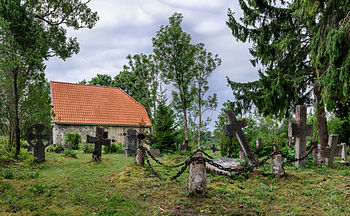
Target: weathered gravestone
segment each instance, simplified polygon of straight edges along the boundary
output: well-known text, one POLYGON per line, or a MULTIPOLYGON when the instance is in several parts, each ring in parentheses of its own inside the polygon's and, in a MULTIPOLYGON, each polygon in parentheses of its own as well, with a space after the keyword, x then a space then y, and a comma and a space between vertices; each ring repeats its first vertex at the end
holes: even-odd
POLYGON ((241 147, 243 151, 249 165, 253 165, 257 163, 257 159, 256 158, 252 152, 248 142, 242 130, 242 127, 244 127, 247 125, 245 120, 238 121, 235 116, 232 110, 229 110, 225 112, 230 122, 230 124, 226 125, 225 128, 228 131, 232 133, 235 133, 237 137, 241 147))
POLYGON ((347 154, 346 147, 346 143, 342 143, 341 146, 342 147, 341 154, 341 160, 343 161, 347 161, 347 154))
POLYGON ((272 153, 271 160, 271 166, 270 168, 272 173, 275 174, 275 177, 280 178, 284 176, 285 174, 285 172, 283 166, 283 160, 282 153, 279 151, 278 151, 277 147, 274 147, 274 152, 272 153))
POLYGON ((334 158, 335 154, 335 150, 337 143, 338 139, 338 135, 334 134, 333 134, 329 136, 328 143, 328 148, 327 146, 324 150, 324 153, 325 165, 329 167, 333 167, 334 158))
MULTIPOLYGON (((289 126, 288 133, 289 137, 295 137, 295 159, 299 159, 305 156, 306 154, 306 136, 312 136, 313 132, 313 125, 311 124, 306 124, 307 113, 306 112, 306 106, 302 105, 297 105, 296 110, 296 123, 293 123, 289 124, 289 126)), ((304 160, 299 160, 295 162, 295 166, 297 167, 301 167, 305 166, 306 162, 306 159, 302 159, 304 160)))
POLYGON ((45 126, 41 124, 35 124, 28 128, 26 135, 26 139, 28 143, 34 150, 34 159, 38 161, 44 161, 45 159, 45 149, 48 145, 52 144, 52 139, 51 132, 48 127, 45 126))
POLYGON ((138 132, 134 129, 128 129, 126 135, 125 142, 126 148, 125 153, 126 157, 134 157, 136 156, 137 146, 137 138, 136 133, 138 132))
POLYGON ((262 140, 263 139, 260 138, 256 139, 256 148, 257 150, 261 148, 262 146, 262 140))
POLYGON ((92 137, 88 135, 87 136, 87 143, 91 143, 95 144, 94 149, 94 151, 92 155, 92 160, 90 161, 101 161, 101 159, 102 145, 110 147, 111 140, 109 139, 103 139, 104 129, 99 127, 96 127, 96 137, 92 137))
MULTIPOLYGON (((195 161, 190 164, 189 181, 189 191, 194 194, 206 195, 206 170, 204 161, 195 161)), ((201 152, 197 152, 194 157, 203 158, 202 154, 201 152)))
POLYGON ((155 157, 163 157, 163 156, 160 151, 160 149, 150 149, 149 152, 155 157))

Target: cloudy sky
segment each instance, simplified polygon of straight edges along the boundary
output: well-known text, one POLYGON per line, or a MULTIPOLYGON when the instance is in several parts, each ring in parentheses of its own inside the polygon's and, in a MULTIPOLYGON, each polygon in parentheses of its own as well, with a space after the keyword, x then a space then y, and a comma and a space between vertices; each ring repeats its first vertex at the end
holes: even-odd
POLYGON ((80 44, 80 53, 65 61, 54 58, 47 62, 46 74, 49 80, 77 83, 84 79, 89 80, 97 74, 108 74, 113 77, 118 74, 126 63, 126 55, 143 53, 152 54, 152 40, 161 25, 167 25, 169 16, 178 11, 184 15, 182 26, 184 31, 191 35, 193 44, 203 42, 207 50, 218 55, 222 60, 222 64, 212 75, 209 81, 209 94, 218 93, 219 105, 217 111, 206 113, 213 118, 213 122, 209 129, 213 129, 214 122, 223 102, 233 99, 232 93, 226 82, 226 75, 232 80, 243 82, 257 80, 257 69, 250 64, 249 44, 243 44, 235 40, 226 24, 228 7, 232 9, 237 15, 241 14, 237 1, 233 0, 92 0, 88 5, 94 10, 98 12, 100 19, 94 28, 90 30, 69 31, 69 35, 77 37, 80 44))

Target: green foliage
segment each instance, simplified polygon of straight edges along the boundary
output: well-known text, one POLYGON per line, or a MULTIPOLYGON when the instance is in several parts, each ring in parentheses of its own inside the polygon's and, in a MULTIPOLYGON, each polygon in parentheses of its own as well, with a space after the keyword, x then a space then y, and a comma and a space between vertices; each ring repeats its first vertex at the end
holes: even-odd
POLYGON ((166 106, 164 101, 162 101, 158 106, 156 112, 156 114, 154 120, 154 134, 150 136, 150 140, 149 142, 153 148, 159 148, 162 152, 167 151, 172 151, 176 150, 176 138, 177 134, 174 125, 174 114, 172 110, 167 106, 166 106))
POLYGON ((29 190, 30 191, 35 194, 41 194, 45 192, 45 186, 42 186, 44 185, 38 183, 34 183, 29 190))
POLYGON ((81 150, 85 153, 93 153, 94 149, 94 145, 89 143, 83 142, 80 144, 80 150, 81 150))
POLYGON ((339 134, 338 143, 347 143, 349 142, 350 126, 350 119, 349 117, 344 119, 343 120, 335 116, 331 116, 328 122, 329 133, 332 134, 339 134))
POLYGON ((193 99, 193 95, 190 87, 193 81, 194 75, 194 56, 196 51, 195 46, 191 44, 191 36, 182 30, 181 24, 183 17, 180 13, 176 13, 169 18, 169 25, 165 26, 161 26, 159 31, 157 31, 156 36, 152 39, 153 43, 153 50, 159 63, 159 67, 162 72, 161 75, 166 82, 173 84, 176 91, 172 91, 173 99, 178 99, 179 103, 173 102, 174 108, 182 112, 184 120, 185 142, 184 149, 188 148, 188 142, 189 140, 188 135, 187 110, 193 99))
POLYGON ((24 148, 25 149, 29 147, 29 143, 25 140, 21 139, 21 148, 24 148))
POLYGON ((243 17, 238 21, 235 17, 233 11, 229 10, 227 25, 232 31, 233 36, 238 40, 245 42, 248 40, 253 44, 250 50, 252 57, 251 62, 253 66, 261 65, 263 69, 259 70, 259 80, 254 82, 242 83, 231 81, 228 77, 227 80, 232 89, 236 100, 235 105, 236 111, 249 110, 255 106, 258 108, 259 112, 267 116, 273 114, 281 118, 289 115, 294 108, 296 104, 303 104, 310 103, 310 99, 311 95, 308 88, 313 78, 312 71, 307 60, 310 50, 309 46, 304 44, 307 40, 310 32, 297 22, 288 3, 282 0, 281 4, 269 1, 261 2, 254 0, 252 1, 239 1, 240 6, 243 11, 243 17))
POLYGON ((95 78, 94 76, 88 83, 89 85, 106 86, 111 86, 112 84, 112 77, 110 75, 104 74, 97 74, 95 78))
POLYGON ((65 149, 63 152, 63 153, 65 157, 71 157, 77 159, 78 157, 77 156, 77 152, 74 151, 69 149, 65 149))
POLYGON ((115 153, 119 154, 124 153, 123 145, 120 143, 111 143, 110 147, 107 146, 103 146, 103 149, 105 153, 115 153))
POLYGON ((28 150, 22 150, 21 149, 20 154, 17 155, 17 159, 15 159, 15 151, 14 147, 10 146, 8 142, 10 141, 8 139, 4 137, 0 137, 0 164, 3 163, 11 163, 19 160, 20 161, 24 161, 29 160, 29 159, 31 156, 31 154, 26 151, 28 150))
POLYGON ((135 215, 132 212, 136 211, 134 210, 140 208, 140 205, 138 205, 130 201, 130 200, 118 197, 114 197, 110 199, 109 198, 106 204, 97 214, 99 216, 103 216, 116 215, 116 216, 120 215, 121 216, 126 214, 124 213, 127 212, 131 215, 135 215), (121 213, 120 209, 126 209, 123 211, 126 211, 123 213, 121 213))
POLYGON ((13 170, 5 170, 3 174, 3 177, 6 179, 13 179, 14 175, 13 174, 13 170))
POLYGON ((88 2, 83 2, 79 0, 75 1, 45 0, 41 1, 31 0, 26 1, 16 0, 0 0, 0 50, 1 54, 0 59, 0 68, 1 88, 0 95, 5 104, 5 108, 8 112, 6 117, 8 130, 7 134, 12 137, 15 134, 16 157, 20 152, 20 143, 21 131, 20 124, 24 124, 34 120, 49 121, 51 116, 46 114, 50 114, 50 104, 49 95, 46 91, 39 91, 44 89, 42 82, 46 79, 43 72, 45 68, 45 61, 52 57, 56 56, 62 59, 66 59, 79 52, 79 46, 76 38, 67 37, 67 31, 65 28, 72 28, 76 30, 82 28, 92 28, 98 19, 97 13, 92 11, 87 5, 88 2), (39 120, 36 116, 40 116, 39 120))
POLYGON ((79 144, 80 144, 82 140, 81 141, 81 137, 77 132, 74 132, 70 133, 66 133, 65 136, 64 143, 72 146, 72 149, 77 150, 79 149, 79 144))
POLYGON ((310 60, 317 74, 317 79, 323 88, 322 95, 328 110, 336 112, 338 116, 347 117, 350 110, 349 106, 350 100, 350 77, 349 73, 350 63, 350 45, 348 42, 350 38, 349 34, 350 30, 350 16, 349 18, 350 5, 350 1, 320 1, 317 5, 310 0, 298 0, 293 3, 294 14, 299 17, 302 22, 305 23, 305 27, 312 30, 312 36, 310 39, 310 60))
POLYGON ((205 112, 209 110, 215 110, 217 106, 217 95, 215 94, 209 96, 205 96, 209 89, 208 80, 214 70, 221 65, 221 60, 218 55, 214 55, 210 52, 207 52, 205 48, 204 49, 204 44, 200 43, 195 46, 196 52, 194 58, 195 63, 194 82, 192 87, 195 95, 194 98, 194 117, 197 118, 198 116, 198 148, 200 148, 201 140, 201 134, 203 123, 202 117, 205 112))

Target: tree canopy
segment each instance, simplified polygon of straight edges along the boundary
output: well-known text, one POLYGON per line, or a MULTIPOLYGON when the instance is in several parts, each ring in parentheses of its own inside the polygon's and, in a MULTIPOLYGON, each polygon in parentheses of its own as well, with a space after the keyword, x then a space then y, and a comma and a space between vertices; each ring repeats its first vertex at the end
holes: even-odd
POLYGON ((349 1, 316 1, 310 0, 282 1, 248 1, 240 0, 240 6, 243 11, 243 16, 238 22, 233 12, 229 9, 227 24, 235 38, 243 42, 248 40, 253 43, 250 52, 252 56, 251 62, 255 66, 262 66, 259 70, 259 81, 247 83, 239 83, 227 79, 237 100, 236 107, 247 109, 253 104, 265 115, 273 114, 280 117, 289 115, 297 104, 310 104, 314 99, 317 116, 319 141, 323 147, 327 145, 327 130, 325 108, 324 102, 330 111, 350 112, 344 107, 349 101, 349 74, 348 70, 349 60, 349 17, 350 5, 349 1))
POLYGON ((56 56, 62 59, 65 59, 79 52, 79 45, 76 38, 68 37, 67 32, 65 28, 70 27, 75 29, 86 28, 92 28, 98 19, 97 13, 92 11, 86 4, 90 1, 84 2, 77 0, 62 1, 58 0, 0 0, 0 27, 1 31, 0 38, 2 39, 0 45, 2 52, 1 56, 0 69, 4 81, 2 84, 7 85, 9 91, 3 91, 2 97, 8 98, 5 103, 12 104, 13 115, 9 116, 10 121, 9 125, 11 131, 15 130, 16 155, 19 155, 20 145, 20 114, 25 108, 19 104, 22 97, 27 86, 42 73, 45 68, 44 60, 48 60, 51 57, 56 56))
POLYGON ((187 110, 192 100, 191 89, 191 85, 193 81, 193 77, 195 48, 191 43, 191 36, 182 30, 181 23, 183 18, 182 14, 176 13, 169 18, 169 25, 165 26, 161 26, 159 31, 157 31, 156 35, 153 39, 153 50, 159 62, 159 67, 162 72, 162 77, 168 82, 172 83, 174 87, 177 91, 173 91, 173 96, 179 99, 180 104, 183 116, 185 137, 183 149, 188 149, 188 142, 189 140, 188 135, 187 110))

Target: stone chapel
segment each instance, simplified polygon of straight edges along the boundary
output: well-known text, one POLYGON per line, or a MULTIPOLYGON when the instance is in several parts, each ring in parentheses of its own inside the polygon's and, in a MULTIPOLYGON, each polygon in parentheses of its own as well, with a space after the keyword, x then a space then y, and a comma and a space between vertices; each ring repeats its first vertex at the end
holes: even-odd
POLYGON ((119 88, 98 86, 67 83, 61 82, 51 81, 51 96, 53 108, 55 115, 53 119, 53 144, 58 145, 64 145, 65 134, 71 132, 76 132, 82 137, 82 141, 86 141, 87 135, 95 137, 96 127, 104 127, 104 138, 112 139, 112 142, 119 142, 124 143, 125 136, 124 135, 128 129, 133 128, 139 132, 140 124, 144 125, 145 132, 149 131, 152 124, 144 106, 143 106, 125 92, 119 88))

